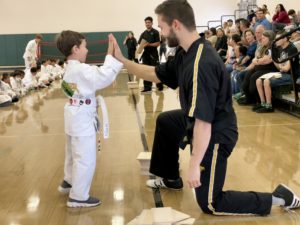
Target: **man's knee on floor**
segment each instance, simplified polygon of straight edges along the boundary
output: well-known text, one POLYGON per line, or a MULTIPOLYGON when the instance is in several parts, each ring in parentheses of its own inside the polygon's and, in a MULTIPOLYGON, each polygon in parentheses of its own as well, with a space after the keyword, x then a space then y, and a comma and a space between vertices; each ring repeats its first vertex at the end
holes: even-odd
POLYGON ((208 201, 203 200, 199 199, 197 199, 197 202, 202 211, 207 214, 213 214, 213 212, 210 208, 208 201))
POLYGON ((197 202, 199 206, 202 210, 205 213, 209 214, 213 214, 213 211, 209 208, 211 208, 208 201, 208 194, 207 190, 203 189, 204 190, 199 190, 195 193, 198 193, 196 194, 197 198, 197 202))

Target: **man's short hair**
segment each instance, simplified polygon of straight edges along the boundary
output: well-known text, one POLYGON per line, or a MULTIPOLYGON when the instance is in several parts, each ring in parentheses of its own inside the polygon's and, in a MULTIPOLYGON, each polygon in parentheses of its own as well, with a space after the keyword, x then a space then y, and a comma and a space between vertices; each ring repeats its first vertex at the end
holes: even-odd
POLYGON ((59 50, 63 55, 67 57, 72 54, 72 49, 74 46, 78 46, 79 47, 82 42, 82 40, 85 40, 85 37, 80 33, 74 31, 68 30, 64 31, 63 31, 57 36, 56 41, 56 45, 59 50))
POLYGON ((233 24, 233 20, 232 19, 228 19, 227 22, 232 22, 233 24))
POLYGON ((39 39, 42 40, 43 38, 44 37, 40 34, 36 34, 35 37, 35 39, 39 39))
POLYGON ((149 16, 145 18, 144 21, 149 21, 153 22, 153 18, 149 16))
POLYGON ((192 8, 189 3, 185 0, 165 0, 165 1, 156 7, 155 12, 157 15, 161 15, 163 20, 170 26, 175 19, 179 21, 190 31, 191 31, 196 29, 194 13, 192 8))

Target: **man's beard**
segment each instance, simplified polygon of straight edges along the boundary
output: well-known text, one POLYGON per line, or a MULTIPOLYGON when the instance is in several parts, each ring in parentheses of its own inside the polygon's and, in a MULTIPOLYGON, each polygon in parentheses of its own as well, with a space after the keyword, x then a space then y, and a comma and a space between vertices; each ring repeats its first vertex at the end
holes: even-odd
POLYGON ((167 39, 168 46, 171 47, 177 47, 179 44, 178 38, 177 38, 175 33, 174 32, 172 28, 170 31, 169 37, 165 38, 167 39))

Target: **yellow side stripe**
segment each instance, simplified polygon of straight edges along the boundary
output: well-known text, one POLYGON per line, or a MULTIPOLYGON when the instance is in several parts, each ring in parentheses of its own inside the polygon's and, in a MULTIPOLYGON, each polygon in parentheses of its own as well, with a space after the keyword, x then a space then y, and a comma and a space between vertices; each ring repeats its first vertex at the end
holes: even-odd
POLYGON ((217 160, 218 154, 219 144, 217 144, 214 146, 212 162, 211 165, 210 180, 208 194, 208 207, 212 212, 215 215, 231 215, 233 216, 238 215, 243 216, 243 215, 247 216, 251 215, 255 215, 256 214, 248 213, 241 214, 237 213, 232 213, 220 212, 216 212, 213 206, 212 207, 213 199, 213 192, 215 176, 217 160))
POLYGON ((199 61, 201 57, 204 44, 200 44, 198 48, 194 64, 193 81, 193 91, 192 104, 189 112, 189 116, 191 117, 193 116, 196 104, 197 96, 197 79, 198 75, 199 61))

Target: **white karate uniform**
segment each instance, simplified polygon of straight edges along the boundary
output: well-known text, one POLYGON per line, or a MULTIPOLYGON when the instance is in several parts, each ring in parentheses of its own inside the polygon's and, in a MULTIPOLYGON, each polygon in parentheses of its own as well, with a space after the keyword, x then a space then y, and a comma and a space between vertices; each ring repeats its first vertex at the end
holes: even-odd
POLYGON ((2 81, 0 81, 0 94, 4 95, 8 95, 12 99, 17 97, 17 95, 12 89, 9 84, 6 83, 2 81))
POLYGON ((25 88, 27 91, 33 88, 37 88, 38 87, 38 83, 36 78, 35 78, 30 71, 31 70, 26 70, 24 78, 23 77, 22 82, 25 87, 25 88))
POLYGON ((24 86, 23 87, 22 79, 18 78, 20 79, 13 78, 15 77, 10 77, 10 82, 12 90, 19 96, 24 96, 26 94, 26 90, 24 86))
POLYGON ((64 81, 75 87, 75 92, 71 99, 79 101, 88 99, 91 100, 91 104, 85 104, 77 105, 71 104, 69 100, 64 107, 65 130, 66 138, 64 180, 73 185, 69 196, 70 198, 83 201, 89 199, 89 192, 96 164, 96 134, 97 112, 96 91, 104 88, 110 85, 115 79, 122 68, 123 64, 118 61, 110 55, 107 55, 104 63, 101 67, 87 65, 76 60, 69 60, 64 77, 64 81))
POLYGON ((38 46, 35 40, 36 39, 29 41, 27 45, 24 53, 23 56, 25 63, 25 65, 26 69, 30 69, 31 65, 30 67, 31 64, 36 62, 37 54, 37 48, 38 46))

